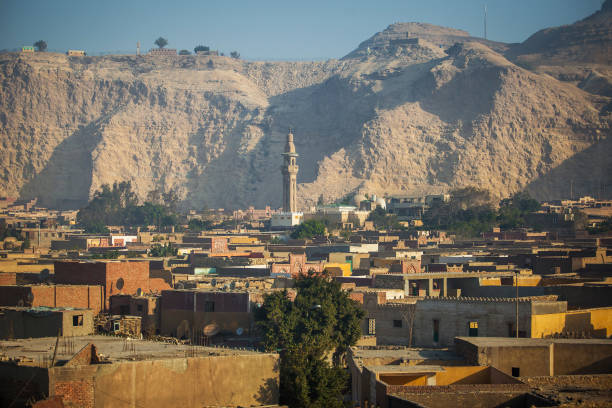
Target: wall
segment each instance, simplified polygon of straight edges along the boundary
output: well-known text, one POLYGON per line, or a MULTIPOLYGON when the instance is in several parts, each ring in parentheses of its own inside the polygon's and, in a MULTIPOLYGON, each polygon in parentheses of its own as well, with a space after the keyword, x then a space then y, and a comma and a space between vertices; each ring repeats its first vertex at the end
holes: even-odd
POLYGON ((69 307, 87 309, 91 309, 95 315, 104 309, 103 294, 103 286, 70 285, 32 285, 30 286, 0 286, 0 306, 53 307, 69 307))
POLYGON ((612 334, 612 307, 608 308, 587 309, 576 311, 572 311, 565 313, 556 313, 532 316, 532 337, 537 338, 543 338, 563 335, 593 338, 609 338, 612 334))
POLYGON ((215 356, 137 361, 74 367, 55 367, 49 370, 49 380, 50 396, 63 394, 65 402, 87 407, 115 407, 124 405, 150 407, 189 406, 187 407, 273 405, 278 403, 278 382, 279 378, 278 355, 272 354, 255 354, 251 355, 215 356), (172 387, 168 387, 168 380, 172 380, 172 387))
MULTIPOLYGON (((470 322, 478 322, 478 337, 507 337, 509 333, 509 325, 515 325, 516 317, 516 306, 514 302, 508 301, 482 301, 462 299, 441 298, 419 300, 416 307, 412 346, 433 347, 439 347, 450 346, 454 344, 454 338, 458 336, 468 336, 470 322), (438 342, 434 343, 434 319, 439 321, 439 335, 438 342)), ((396 304, 376 305, 364 298, 366 315, 362 323, 362 331, 368 334, 368 319, 373 317, 376 321, 376 335, 378 344, 389 344, 408 345, 409 338, 410 316, 408 311, 411 306, 407 304, 396 304), (393 320, 402 320, 402 327, 394 327, 393 320)), ((527 331, 526 336, 530 337, 531 325, 531 302, 519 302, 519 331, 527 331)))
POLYGON ((16 273, 12 272, 1 272, 0 275, 0 285, 16 285, 17 282, 16 277, 16 273))
MULTIPOLYGON (((567 301, 569 309, 603 307, 612 306, 612 286, 590 286, 551 286, 519 287, 519 297, 553 295, 559 295, 558 300, 567 301)), ((461 289, 462 296, 479 297, 507 297, 512 298, 516 296, 516 288, 511 286, 479 286, 478 280, 468 279, 449 279, 449 288, 457 289, 461 289)))
POLYGON ((60 332, 62 336, 79 336, 88 335, 93 333, 93 317, 90 310, 40 311, 42 310, 19 310, 3 309, 0 318, 0 338, 25 338, 56 337, 60 332), (73 316, 82 314, 82 325, 78 326, 73 326, 73 316))
POLYGON ((608 344, 600 344, 596 346, 589 344, 555 342, 553 346, 554 358, 554 375, 597 374, 610 373, 612 365, 612 341, 608 344))
POLYGON ((16 407, 25 407, 27 402, 31 397, 35 400, 39 400, 48 396, 48 389, 49 381, 47 369, 36 367, 18 366, 11 362, 0 362, 0 407, 9 407, 12 403, 16 407))
POLYGON ((145 293, 149 291, 149 262, 145 261, 125 262, 61 262, 59 261, 55 263, 55 282, 64 284, 75 285, 81 284, 98 285, 104 286, 104 300, 105 310, 109 305, 108 298, 112 295, 121 293, 126 294, 135 294, 139 288, 145 293))

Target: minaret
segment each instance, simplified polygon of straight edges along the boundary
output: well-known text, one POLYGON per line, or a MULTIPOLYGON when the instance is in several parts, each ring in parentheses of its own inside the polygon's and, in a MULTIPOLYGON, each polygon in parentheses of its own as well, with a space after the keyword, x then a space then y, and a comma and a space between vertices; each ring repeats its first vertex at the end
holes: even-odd
POLYGON ((283 176, 283 212, 297 212, 296 181, 298 171, 298 167, 296 163, 296 159, 298 155, 296 152, 291 129, 290 129, 288 134, 284 152, 282 155, 284 159, 283 164, 281 168, 283 176))

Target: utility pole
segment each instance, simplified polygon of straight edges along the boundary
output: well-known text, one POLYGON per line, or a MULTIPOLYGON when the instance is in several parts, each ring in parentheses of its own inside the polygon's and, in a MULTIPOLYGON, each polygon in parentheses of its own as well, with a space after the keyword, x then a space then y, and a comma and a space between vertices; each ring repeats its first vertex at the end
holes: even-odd
POLYGON ((515 277, 516 283, 516 338, 519 338, 519 292, 518 279, 519 273, 517 270, 516 273, 515 277))

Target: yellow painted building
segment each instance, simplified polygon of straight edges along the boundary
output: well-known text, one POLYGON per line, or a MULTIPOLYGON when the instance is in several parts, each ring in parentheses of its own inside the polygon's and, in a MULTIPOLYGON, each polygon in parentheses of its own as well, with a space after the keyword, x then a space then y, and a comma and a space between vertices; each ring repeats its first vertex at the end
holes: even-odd
POLYGON ((327 262, 329 263, 325 263, 323 269, 327 269, 332 270, 341 271, 341 274, 333 275, 336 276, 351 276, 352 274, 352 267, 351 263, 341 263, 327 262))
POLYGON ((559 313, 532 315, 531 322, 531 338, 543 338, 566 335, 582 337, 583 336, 593 338, 609 338, 612 334, 612 307, 577 310, 559 313))

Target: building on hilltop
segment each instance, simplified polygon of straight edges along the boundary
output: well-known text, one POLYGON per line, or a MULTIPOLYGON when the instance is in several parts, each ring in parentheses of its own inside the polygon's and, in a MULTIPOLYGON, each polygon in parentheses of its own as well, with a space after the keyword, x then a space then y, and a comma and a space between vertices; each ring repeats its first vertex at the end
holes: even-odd
POLYGON ((154 56, 177 56, 177 50, 175 49, 160 48, 156 48, 154 49, 150 49, 148 54, 154 56))

